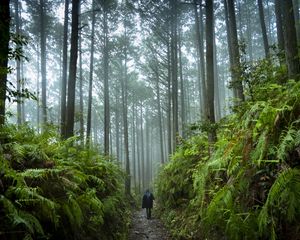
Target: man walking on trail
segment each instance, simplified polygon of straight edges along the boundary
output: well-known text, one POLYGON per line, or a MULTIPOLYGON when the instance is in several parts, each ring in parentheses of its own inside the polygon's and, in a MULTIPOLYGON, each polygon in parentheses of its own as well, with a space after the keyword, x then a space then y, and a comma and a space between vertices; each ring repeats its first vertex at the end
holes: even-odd
POLYGON ((146 211, 147 219, 150 219, 151 217, 151 210, 153 207, 153 203, 154 197, 153 195, 149 190, 148 188, 143 196, 142 204, 142 208, 146 208, 146 211))

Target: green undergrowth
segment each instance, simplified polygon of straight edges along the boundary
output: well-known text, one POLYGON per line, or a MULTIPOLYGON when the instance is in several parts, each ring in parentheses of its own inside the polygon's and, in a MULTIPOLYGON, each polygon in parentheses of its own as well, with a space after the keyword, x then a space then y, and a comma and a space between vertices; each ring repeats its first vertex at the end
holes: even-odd
POLYGON ((0 239, 89 239, 126 239, 130 216, 129 208, 123 192, 123 173, 113 161, 106 159, 93 150, 77 146, 74 138, 63 141, 59 140, 54 130, 50 128, 42 134, 38 134, 32 129, 26 126, 18 127, 9 125, 3 127, 0 132, 0 239))
POLYGON ((206 133, 200 131, 180 145, 168 164, 162 169, 157 180, 157 190, 156 195, 159 202, 161 216, 170 230, 175 239, 299 239, 300 233, 300 81, 296 80, 287 80, 283 69, 273 66, 267 62, 261 62, 249 68, 246 76, 248 90, 247 100, 236 108, 232 114, 221 120, 218 124, 218 139, 213 147, 213 151, 209 157, 206 133))

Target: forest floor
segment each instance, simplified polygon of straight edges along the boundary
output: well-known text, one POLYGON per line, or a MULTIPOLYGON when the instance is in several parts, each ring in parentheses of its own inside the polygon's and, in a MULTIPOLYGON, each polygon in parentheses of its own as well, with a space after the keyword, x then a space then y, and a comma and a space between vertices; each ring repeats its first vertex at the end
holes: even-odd
POLYGON ((132 223, 128 240, 171 240, 171 238, 168 232, 161 221, 156 217, 154 213, 151 219, 147 219, 145 209, 141 209, 134 212, 132 218, 132 223))

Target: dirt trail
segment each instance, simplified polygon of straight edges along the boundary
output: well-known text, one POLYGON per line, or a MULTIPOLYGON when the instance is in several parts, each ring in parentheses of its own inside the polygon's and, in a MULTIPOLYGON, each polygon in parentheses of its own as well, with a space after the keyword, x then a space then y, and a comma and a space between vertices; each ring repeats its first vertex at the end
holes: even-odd
POLYGON ((145 210, 141 210, 133 213, 132 225, 130 230, 129 239, 130 240, 171 240, 171 238, 167 231, 160 220, 154 215, 151 219, 148 220, 145 215, 146 215, 145 210))

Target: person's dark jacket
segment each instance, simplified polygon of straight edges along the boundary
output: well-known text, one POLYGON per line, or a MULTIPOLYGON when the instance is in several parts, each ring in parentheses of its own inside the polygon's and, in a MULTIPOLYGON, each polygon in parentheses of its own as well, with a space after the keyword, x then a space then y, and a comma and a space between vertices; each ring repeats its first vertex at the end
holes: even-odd
POLYGON ((142 208, 153 208, 153 203, 154 197, 152 193, 148 192, 146 192, 143 196, 142 204, 142 208))

